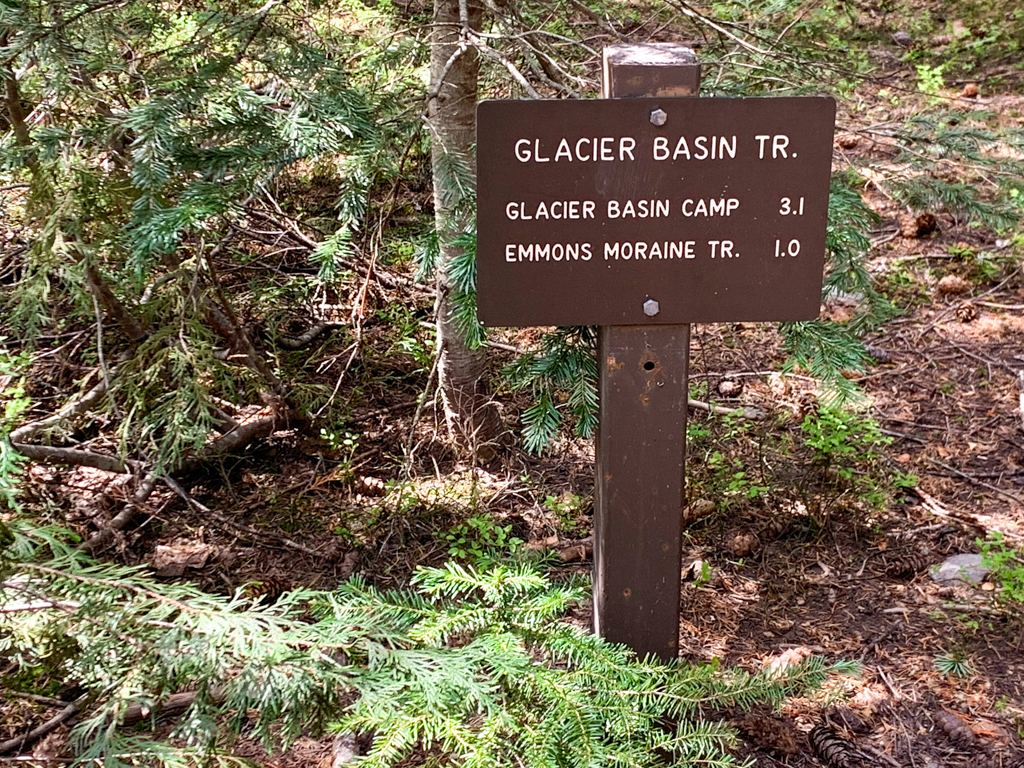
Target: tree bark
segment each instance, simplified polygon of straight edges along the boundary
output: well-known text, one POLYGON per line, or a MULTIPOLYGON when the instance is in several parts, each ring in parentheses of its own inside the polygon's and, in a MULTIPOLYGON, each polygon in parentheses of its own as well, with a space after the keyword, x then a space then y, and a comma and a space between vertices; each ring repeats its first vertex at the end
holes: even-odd
POLYGON ((431 95, 428 110, 433 142, 432 154, 436 224, 440 240, 440 258, 436 279, 437 295, 435 303, 439 362, 438 373, 447 424, 454 439, 472 450, 477 457, 487 460, 495 455, 502 422, 492 399, 486 377, 488 360, 485 348, 470 349, 452 318, 451 284, 447 267, 460 251, 451 244, 452 237, 467 223, 467 215, 459 212, 457 186, 472 177, 479 64, 479 55, 466 34, 480 29, 483 17, 483 5, 477 0, 435 0, 431 55, 431 95), (453 178, 452 168, 468 168, 467 178, 453 178))

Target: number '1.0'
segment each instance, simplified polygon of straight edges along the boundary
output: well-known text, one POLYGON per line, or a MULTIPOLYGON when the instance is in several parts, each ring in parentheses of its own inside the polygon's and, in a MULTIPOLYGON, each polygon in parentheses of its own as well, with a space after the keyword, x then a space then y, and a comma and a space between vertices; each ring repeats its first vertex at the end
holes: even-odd
POLYGON ((799 240, 794 239, 784 246, 780 240, 775 240, 775 256, 776 258, 788 256, 793 257, 797 256, 800 251, 801 245, 799 240))

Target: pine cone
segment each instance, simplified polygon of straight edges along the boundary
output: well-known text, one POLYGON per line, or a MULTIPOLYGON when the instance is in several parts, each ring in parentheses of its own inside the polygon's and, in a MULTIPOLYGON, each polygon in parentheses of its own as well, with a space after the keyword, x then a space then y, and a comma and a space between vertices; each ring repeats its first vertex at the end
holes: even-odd
POLYGON ((780 511, 769 519, 767 523, 758 531, 758 536, 768 540, 772 540, 780 537, 788 529, 792 522, 792 517, 788 512, 780 511))
POLYGON ((726 544, 726 548, 734 557, 746 557, 750 555, 759 548, 760 543, 756 535, 749 533, 741 533, 732 537, 726 544))
POLYGON ((975 304, 970 301, 964 301, 956 307, 955 314, 956 318, 962 323, 972 322, 978 318, 979 314, 978 310, 975 304))
POLYGON ((809 733, 809 740, 815 755, 822 763, 830 768, 852 768, 855 764, 855 749, 852 744, 839 736, 835 731, 825 724, 819 724, 809 733))
POLYGON ((817 395, 812 391, 804 391, 798 396, 796 406, 796 417, 802 420, 808 415, 817 414, 819 410, 819 403, 817 395))
POLYGON ((910 214, 902 215, 899 219, 900 228, 902 236, 906 238, 925 238, 938 230, 938 223, 936 217, 930 213, 926 213, 915 217, 910 214))
POLYGON ((887 575, 894 577, 912 577, 926 569, 929 564, 929 559, 927 555, 915 552, 897 552, 885 557, 884 570, 887 575))
POLYGON ((791 720, 770 713, 762 709, 757 709, 743 714, 732 722, 750 743, 762 750, 781 756, 792 756, 801 752, 799 734, 791 720))
POLYGON ((836 138, 836 142, 842 149, 851 149, 857 146, 860 140, 856 134, 850 133, 840 133, 836 138))
POLYGON ((917 237, 925 237, 938 231, 938 222, 935 216, 930 213, 925 213, 917 217, 915 221, 917 229, 917 237))
POLYGON ((268 576, 258 581, 251 582, 244 586, 242 592, 244 596, 262 605, 270 605, 276 602, 285 592, 289 591, 290 586, 284 579, 274 576, 268 576))
POLYGON ((952 742, 962 745, 970 745, 976 741, 976 736, 969 726, 956 714, 944 709, 939 709, 934 714, 933 718, 936 724, 952 742))

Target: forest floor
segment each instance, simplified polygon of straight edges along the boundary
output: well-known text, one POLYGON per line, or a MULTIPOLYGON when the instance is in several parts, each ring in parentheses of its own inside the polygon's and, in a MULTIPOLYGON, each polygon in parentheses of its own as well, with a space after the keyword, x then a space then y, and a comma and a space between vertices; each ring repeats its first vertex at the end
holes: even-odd
MULTIPOLYGON (((817 766, 808 747, 789 748, 772 727, 807 731, 824 713, 874 764, 920 768, 1024 765, 1024 617, 1003 600, 999 582, 936 584, 929 569, 954 554, 979 552, 978 540, 996 531, 1016 547, 1024 541, 1024 306, 1023 237, 993 235, 937 210, 934 226, 908 221, 906 211, 868 178, 863 195, 879 217, 868 263, 880 289, 903 311, 866 339, 876 362, 858 381, 866 398, 859 416, 876 420, 882 433, 847 440, 840 424, 830 452, 811 452, 800 424, 817 405, 816 382, 799 371, 781 375, 780 335, 769 325, 695 326, 691 360, 691 397, 730 409, 757 408, 760 418, 691 411, 687 499, 694 520, 684 532, 680 656, 755 669, 774 659, 810 653, 862 662, 862 675, 833 682, 824 695, 792 699, 780 715, 737 719, 744 753, 760 765, 817 766)), ((330 339, 317 350, 320 379, 350 405, 349 417, 314 436, 282 431, 187 486, 192 504, 166 489, 152 497, 148 518, 122 541, 113 557, 149 565, 160 579, 186 578, 214 591, 229 591, 253 581, 269 592, 301 585, 327 589, 357 571, 381 586, 403 586, 414 568, 480 552, 512 553, 518 538, 527 550, 554 551, 554 572, 589 572, 593 481, 593 442, 563 437, 540 458, 511 447, 492 465, 473 466, 448 445, 437 396, 418 413, 417 398, 429 387, 429 295, 374 287, 357 359, 347 369, 349 337, 330 339)), ((840 114, 836 153, 886 162, 892 148, 872 125, 906 119, 928 99, 913 93, 913 66, 896 66, 857 89, 865 110, 840 114), (906 93, 899 105, 892 104, 892 92, 906 93)), ((78 499, 84 509, 103 488, 99 471, 32 468, 29 488, 34 501, 78 499)), ((1024 101, 1020 79, 989 93, 979 73, 980 89, 943 94, 956 109, 991 111, 1024 129, 1024 101)), ((304 739, 283 755, 269 756, 243 741, 240 751, 268 766, 330 765, 330 743, 304 739)), ((494 371, 540 336, 531 329, 495 335, 494 371)), ((526 396, 505 392, 497 395, 507 425, 516 430, 526 396)), ((851 308, 839 300, 822 307, 826 315, 841 321, 851 308)))

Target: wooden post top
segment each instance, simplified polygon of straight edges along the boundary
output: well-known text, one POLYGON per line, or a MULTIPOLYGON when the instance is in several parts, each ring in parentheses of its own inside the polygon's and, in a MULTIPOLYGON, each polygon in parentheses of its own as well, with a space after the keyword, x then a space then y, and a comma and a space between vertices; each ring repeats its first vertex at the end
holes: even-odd
POLYGON ((693 50, 686 45, 673 43, 611 45, 604 48, 603 63, 604 98, 657 97, 681 97, 698 95, 700 79, 699 61, 693 50))

